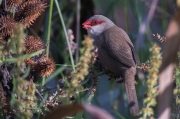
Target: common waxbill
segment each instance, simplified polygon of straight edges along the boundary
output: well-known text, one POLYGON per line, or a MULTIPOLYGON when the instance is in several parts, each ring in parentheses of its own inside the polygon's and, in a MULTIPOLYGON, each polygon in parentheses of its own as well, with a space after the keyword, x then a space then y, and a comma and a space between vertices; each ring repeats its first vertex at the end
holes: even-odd
POLYGON ((94 43, 97 48, 98 48, 98 57, 102 63, 105 67, 107 69, 117 74, 118 74, 124 79, 128 101, 129 108, 132 115, 137 116, 139 113, 139 108, 138 103, 135 86, 135 82, 134 78, 136 73, 136 64, 139 63, 139 59, 137 54, 132 43, 127 34, 124 30, 116 26, 111 20, 104 16, 100 15, 94 15, 82 24, 83 26, 87 31, 90 36, 94 39, 94 43))

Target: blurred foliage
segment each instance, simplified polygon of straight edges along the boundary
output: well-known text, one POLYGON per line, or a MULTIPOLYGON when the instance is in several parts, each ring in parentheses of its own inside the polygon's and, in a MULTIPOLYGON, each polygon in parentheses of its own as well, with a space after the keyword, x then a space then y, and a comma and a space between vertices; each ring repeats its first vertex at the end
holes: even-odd
MULTIPOLYGON (((135 0, 131 1, 123 0, 79 0, 58 0, 54 1, 50 0, 44 0, 43 6, 39 1, 32 0, 29 5, 22 3, 26 0, 3 0, 8 2, 2 2, 0 8, 0 36, 0 79, 1 83, 0 88, 0 118, 41 118, 48 113, 53 111, 56 107, 76 102, 81 103, 89 102, 105 110, 109 113, 116 119, 130 119, 139 118, 131 116, 128 109, 127 100, 124 86, 120 84, 116 84, 114 80, 108 80, 109 78, 107 72, 97 66, 95 61, 97 56, 95 50, 93 50, 92 40, 88 37, 83 38, 86 33, 84 29, 80 28, 80 32, 76 27, 77 23, 81 28, 81 24, 92 15, 97 14, 103 14, 109 18, 118 26, 125 30, 134 44, 138 52, 140 58, 141 64, 139 64, 139 68, 136 88, 138 97, 139 105, 142 109, 141 113, 144 118, 157 117, 156 108, 148 108, 156 105, 158 71, 161 60, 160 56, 163 50, 163 46, 165 38, 164 35, 166 31, 169 21, 177 9, 175 0, 159 0, 152 19, 145 29, 142 39, 138 39, 140 34, 140 25, 145 22, 151 6, 151 0, 135 0), (39 36, 43 41, 43 49, 36 45, 33 47, 40 48, 26 54, 27 47, 24 46, 24 38, 28 35, 39 36), (3 29, 3 17, 4 13, 10 15, 15 21, 12 22, 14 27, 12 31, 10 31, 3 36, 2 33, 9 30, 3 29), (48 77, 43 78, 39 75, 42 71, 46 72, 48 69, 48 77), (49 63, 48 60, 38 60, 47 56, 52 57, 53 61, 49 63), (80 6, 80 19, 77 19, 77 11, 78 3, 80 6), (80 34, 79 45, 76 44, 77 39, 77 34, 80 34), (72 63, 78 56, 79 62, 75 64, 72 63), (33 9, 33 12, 26 12, 26 8, 33 9), (80 57, 75 54, 76 49, 80 52, 80 57), (24 5, 19 8, 17 7, 20 3, 24 5), (5 4, 9 4, 9 8, 5 8, 5 4), (55 68, 54 61, 56 64, 56 71, 55 68), (54 70, 49 73, 50 69, 54 70), (161 46, 162 51, 159 50, 161 46), (146 111, 143 110, 148 107, 146 111)), ((174 92, 173 108, 172 113, 173 117, 178 118, 180 114, 179 107, 179 92, 180 81, 179 76, 180 75, 179 63, 176 68, 174 81, 176 85, 174 92)), ((80 113, 76 114, 69 112, 71 113, 66 114, 67 118, 73 118, 78 119, 82 118, 89 119, 89 115, 86 113, 80 113)), ((84 107, 84 109, 91 114, 93 113, 84 107)))
POLYGON ((148 71, 147 82, 147 97, 144 99, 143 104, 146 105, 142 109, 140 113, 141 115, 142 113, 142 119, 146 119, 149 118, 153 119, 154 115, 154 112, 152 107, 155 107, 157 103, 156 98, 156 97, 158 94, 158 81, 159 75, 158 77, 159 71, 159 69, 161 64, 162 56, 161 58, 160 47, 156 44, 154 44, 150 50, 151 53, 150 64, 148 71))

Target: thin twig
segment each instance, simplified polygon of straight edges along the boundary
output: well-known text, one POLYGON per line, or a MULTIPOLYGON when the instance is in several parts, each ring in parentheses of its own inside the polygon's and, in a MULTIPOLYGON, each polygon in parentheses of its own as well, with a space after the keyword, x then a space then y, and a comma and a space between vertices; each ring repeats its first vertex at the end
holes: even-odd
POLYGON ((45 101, 39 91, 36 89, 35 91, 39 96, 42 100, 44 104, 45 102, 45 101))
POLYGON ((76 23, 76 41, 77 45, 76 54, 76 58, 75 56, 76 60, 75 58, 76 64, 78 62, 79 58, 79 45, 80 31, 80 11, 81 5, 80 7, 81 3, 81 0, 77 0, 77 10, 76 23))

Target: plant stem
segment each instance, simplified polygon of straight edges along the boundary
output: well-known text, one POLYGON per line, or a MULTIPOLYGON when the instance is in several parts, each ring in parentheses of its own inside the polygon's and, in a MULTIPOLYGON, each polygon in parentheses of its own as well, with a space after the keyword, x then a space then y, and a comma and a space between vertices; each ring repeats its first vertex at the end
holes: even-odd
POLYGON ((46 40, 47 38, 46 44, 47 42, 46 53, 47 58, 49 54, 50 38, 51 24, 52 15, 53 7, 53 0, 50 0, 49 14, 48 21, 48 28, 47 35, 46 40))
POLYGON ((58 6, 58 1, 56 0, 55 1, 58 11, 60 18, 63 28, 65 35, 68 46, 69 53, 70 57, 73 70, 74 72, 75 70, 74 59, 73 58, 70 45, 68 37, 66 28, 64 22, 60 8, 59 4, 58 6))
MULTIPOLYGON (((48 26, 47 35, 46 40, 47 38, 46 42, 47 46, 46 47, 46 55, 48 58, 49 54, 50 40, 51 24, 52 15, 53 7, 53 1, 55 0, 50 0, 49 14, 48 21, 48 26)), ((42 80, 42 87, 45 83, 45 77, 43 77, 42 80)))
POLYGON ((46 85, 50 80, 58 75, 58 74, 66 69, 66 67, 61 67, 57 69, 53 74, 48 77, 47 78, 45 82, 46 85))
POLYGON ((19 57, 6 59, 1 61, 4 63, 14 63, 19 61, 20 60, 24 60, 31 57, 35 56, 43 52, 45 50, 43 49, 41 50, 39 50, 39 51, 28 54, 23 55, 19 57))
POLYGON ((81 0, 77 0, 77 9, 76 22, 76 41, 77 45, 76 54, 75 60, 76 62, 77 63, 79 59, 79 46, 80 32, 80 12, 81 4, 81 0))

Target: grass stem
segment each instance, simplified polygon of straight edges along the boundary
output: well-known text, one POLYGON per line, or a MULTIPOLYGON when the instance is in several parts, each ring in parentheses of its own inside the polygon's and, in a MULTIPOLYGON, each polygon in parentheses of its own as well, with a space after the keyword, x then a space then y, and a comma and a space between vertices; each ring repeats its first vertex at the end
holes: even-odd
POLYGON ((64 22, 60 8, 60 7, 57 0, 55 0, 55 1, 58 11, 60 18, 63 28, 65 35, 68 47, 70 57, 73 70, 74 72, 75 70, 74 59, 73 58, 71 49, 69 39, 67 34, 67 30, 65 26, 64 22))
POLYGON ((48 58, 49 53, 50 39, 51 25, 52 14, 53 8, 53 0, 50 0, 49 14, 48 21, 48 28, 47 35, 46 40, 47 38, 46 42, 47 44, 46 51, 46 55, 48 58))

